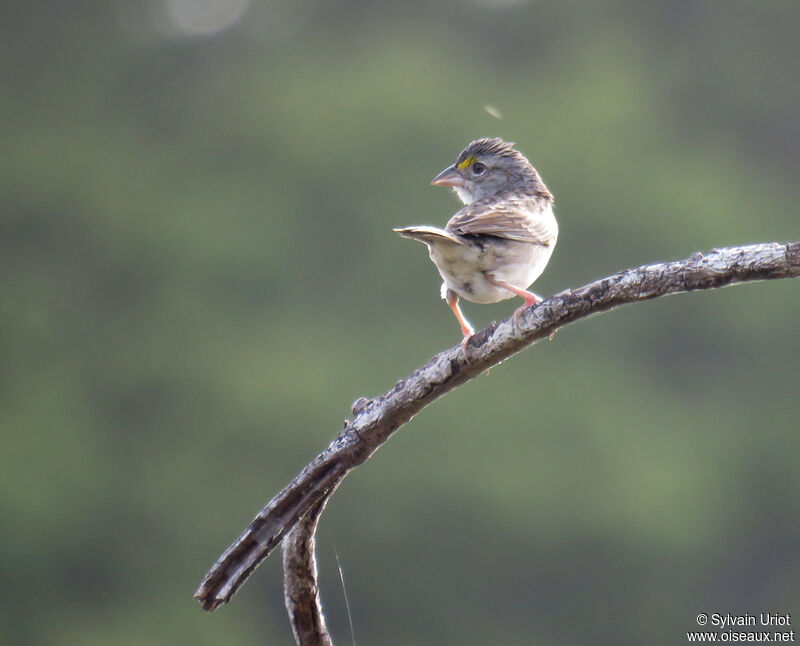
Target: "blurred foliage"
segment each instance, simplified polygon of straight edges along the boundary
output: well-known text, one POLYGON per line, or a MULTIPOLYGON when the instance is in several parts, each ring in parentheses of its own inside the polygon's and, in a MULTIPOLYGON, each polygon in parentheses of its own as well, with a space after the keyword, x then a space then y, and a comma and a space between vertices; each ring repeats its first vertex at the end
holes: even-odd
MULTIPOLYGON (((502 136, 518 142, 556 194, 562 238, 536 292, 552 293, 627 267, 730 244, 800 239, 797 213, 800 127, 796 2, 575 2, 494 0, 388 3, 255 2, 232 27, 199 37, 177 27, 182 1, 132 3, 79 1, 67 3, 27 2, 5 7, 1 22, 0 295, 0 513, 2 518, 0 642, 6 644, 255 644, 292 642, 282 605, 279 558, 270 558, 228 608, 206 616, 190 596, 208 566, 267 499, 334 436, 355 398, 380 394, 435 352, 458 341, 458 327, 438 297, 438 278, 423 249, 391 234, 392 226, 445 222, 458 206, 453 197, 427 183, 474 136, 502 136), (488 103, 503 112, 499 121, 482 109, 488 103)), ((359 644, 676 644, 700 612, 800 611, 800 517, 798 409, 798 284, 782 281, 664 299, 580 323, 467 385, 424 412, 343 484, 322 522, 319 544, 324 601, 338 644, 350 641, 333 547, 342 561, 359 644)), ((476 324, 509 315, 509 302, 465 308, 476 324)))

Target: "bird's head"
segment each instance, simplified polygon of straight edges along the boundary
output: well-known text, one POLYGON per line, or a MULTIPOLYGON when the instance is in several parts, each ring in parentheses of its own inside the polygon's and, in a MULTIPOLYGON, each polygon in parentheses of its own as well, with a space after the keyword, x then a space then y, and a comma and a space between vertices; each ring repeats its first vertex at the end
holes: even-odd
POLYGON ((509 190, 532 191, 537 194, 539 186, 547 191, 533 166, 520 152, 512 147, 516 144, 497 138, 482 138, 471 142, 459 155, 455 163, 442 171, 432 181, 432 185, 452 187, 463 203, 468 204, 509 190))

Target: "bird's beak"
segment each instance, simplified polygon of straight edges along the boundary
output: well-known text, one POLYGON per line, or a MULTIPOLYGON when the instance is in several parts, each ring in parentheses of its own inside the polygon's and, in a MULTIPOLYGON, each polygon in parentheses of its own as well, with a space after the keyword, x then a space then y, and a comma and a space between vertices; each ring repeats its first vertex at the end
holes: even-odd
POLYGON ((465 186, 465 180, 457 171, 453 165, 441 171, 432 181, 431 184, 435 186, 460 187, 465 186))

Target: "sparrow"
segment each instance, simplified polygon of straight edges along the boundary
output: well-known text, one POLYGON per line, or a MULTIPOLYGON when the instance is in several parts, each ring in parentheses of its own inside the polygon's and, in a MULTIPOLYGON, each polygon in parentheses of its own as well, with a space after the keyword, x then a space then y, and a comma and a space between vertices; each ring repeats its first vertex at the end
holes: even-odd
POLYGON ((453 163, 432 179, 432 185, 451 187, 465 206, 450 219, 443 229, 424 225, 392 229, 401 236, 424 243, 442 279, 441 294, 459 322, 463 336, 461 344, 464 351, 475 330, 464 316, 459 305, 459 297, 477 303, 493 303, 519 296, 525 303, 515 310, 513 320, 516 328, 522 311, 543 299, 527 289, 543 273, 557 241, 558 227, 553 211, 554 198, 535 169, 524 155, 514 148, 515 144, 498 138, 482 138, 470 142, 453 163))

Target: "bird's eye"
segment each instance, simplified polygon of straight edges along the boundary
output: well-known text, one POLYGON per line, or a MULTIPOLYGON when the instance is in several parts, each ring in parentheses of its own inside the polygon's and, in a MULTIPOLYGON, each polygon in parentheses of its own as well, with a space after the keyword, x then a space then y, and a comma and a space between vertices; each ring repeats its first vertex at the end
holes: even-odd
POLYGON ((487 169, 486 165, 480 162, 475 162, 472 167, 472 170, 475 175, 481 175, 485 173, 487 169))

